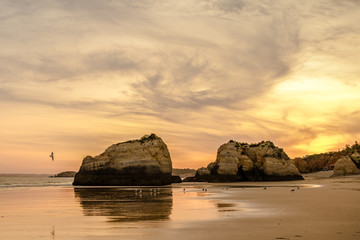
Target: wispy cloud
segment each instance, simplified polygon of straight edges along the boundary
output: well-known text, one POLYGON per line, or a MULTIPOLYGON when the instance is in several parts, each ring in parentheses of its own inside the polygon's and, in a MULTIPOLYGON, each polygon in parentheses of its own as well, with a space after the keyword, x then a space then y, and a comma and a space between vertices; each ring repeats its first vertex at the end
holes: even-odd
MULTIPOLYGON (((83 0, 19 1, 5 0, 0 2, 0 43, 3 48, 0 54, 0 104, 6 107, 2 114, 19 109, 34 109, 37 115, 47 117, 47 111, 52 108, 90 121, 107 123, 104 135, 115 138, 114 134, 123 139, 150 131, 164 134, 174 148, 175 166, 181 163, 182 158, 189 158, 188 163, 194 161, 193 167, 201 165, 200 154, 207 160, 216 146, 230 139, 255 142, 265 139, 273 140, 293 155, 337 145, 333 142, 359 137, 358 113, 359 67, 360 52, 357 51, 360 32, 360 4, 356 1, 341 1, 325 0, 313 1, 235 0, 171 1, 165 0, 121 1, 83 0), (326 144, 325 138, 334 138, 326 144)), ((81 120, 60 128, 70 136, 61 138, 71 142, 71 129, 81 126, 81 120)), ((7 119, 9 127, 15 131, 21 123, 7 119)), ((50 132, 53 126, 45 124, 50 132)), ((35 116, 27 121, 36 121, 35 116)))

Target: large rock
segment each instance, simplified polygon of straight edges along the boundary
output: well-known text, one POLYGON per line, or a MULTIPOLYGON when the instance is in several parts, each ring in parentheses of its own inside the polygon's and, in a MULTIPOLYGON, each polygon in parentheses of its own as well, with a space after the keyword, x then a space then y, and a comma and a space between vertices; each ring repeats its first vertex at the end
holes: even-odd
POLYGON ((349 156, 345 156, 341 158, 335 163, 334 171, 334 175, 333 173, 332 177, 338 176, 355 175, 360 174, 360 171, 352 160, 349 156))
POLYGON ((214 164, 207 166, 211 168, 209 180, 215 182, 242 181, 250 180, 251 181, 266 181, 289 180, 302 180, 303 178, 291 159, 286 154, 283 150, 277 147, 270 141, 254 144, 240 143, 232 140, 227 143, 220 146, 217 153, 217 158, 214 164))
POLYGON ((145 136, 138 140, 133 140, 112 145, 99 155, 94 157, 89 156, 85 157, 79 171, 76 175, 73 184, 74 185, 106 186, 125 185, 162 185, 171 184, 172 163, 169 152, 166 145, 161 138, 153 134, 145 136))

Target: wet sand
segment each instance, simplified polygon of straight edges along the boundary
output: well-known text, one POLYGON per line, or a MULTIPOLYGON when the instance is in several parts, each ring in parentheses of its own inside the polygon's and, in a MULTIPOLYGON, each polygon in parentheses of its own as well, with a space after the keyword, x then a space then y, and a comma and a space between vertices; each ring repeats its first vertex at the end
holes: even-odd
MULTIPOLYGON (((226 199, 244 202, 245 206, 250 208, 250 212, 241 216, 233 217, 229 211, 229 218, 220 221, 204 222, 192 227, 186 228, 186 239, 204 239, 206 235, 208 239, 315 239, 323 240, 340 239, 345 240, 356 239, 360 239, 360 176, 335 178, 323 178, 330 173, 305 174, 306 181, 286 182, 251 183, 242 184, 245 189, 238 190, 238 184, 229 184, 229 193, 222 196, 222 199, 226 199), (266 186, 266 189, 260 189, 246 188, 248 186, 266 186)), ((176 239, 181 230, 170 233, 171 237, 176 239)))
POLYGON ((331 172, 304 175, 305 181, 277 182, 255 182, 222 184, 190 183, 175 184, 171 187, 151 188, 85 188, 59 187, 17 188, 0 190, 0 239, 183 239, 320 239, 347 239, 360 239, 360 176, 328 178, 331 172))

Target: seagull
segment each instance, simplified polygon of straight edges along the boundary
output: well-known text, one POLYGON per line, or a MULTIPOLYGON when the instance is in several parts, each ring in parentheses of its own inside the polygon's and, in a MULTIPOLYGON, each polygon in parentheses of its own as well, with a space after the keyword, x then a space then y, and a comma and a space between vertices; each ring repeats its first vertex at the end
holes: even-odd
POLYGON ((52 151, 49 157, 51 157, 52 161, 54 161, 54 155, 52 151))

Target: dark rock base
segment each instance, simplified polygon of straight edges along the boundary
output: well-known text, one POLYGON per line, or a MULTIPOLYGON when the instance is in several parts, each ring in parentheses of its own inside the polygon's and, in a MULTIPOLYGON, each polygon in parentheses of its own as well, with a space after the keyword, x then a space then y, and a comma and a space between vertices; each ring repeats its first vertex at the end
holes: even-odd
POLYGON ((181 176, 173 176, 175 175, 171 176, 172 183, 181 183, 182 181, 180 177, 181 176))
POLYGON ((128 168, 121 171, 110 169, 105 169, 94 171, 84 171, 80 170, 75 176, 74 180, 73 185, 77 186, 81 185, 84 186, 155 186, 168 185, 172 183, 173 181, 171 174, 164 174, 159 172, 157 173, 149 174, 145 168, 128 168))
POLYGON ((303 180, 305 179, 301 176, 297 175, 289 175, 285 176, 264 176, 262 180, 260 181, 292 181, 299 180, 303 180))
POLYGON ((305 179, 301 176, 297 175, 279 176, 255 176, 257 177, 251 176, 251 178, 248 178, 244 176, 235 175, 211 175, 206 178, 207 179, 201 178, 197 178, 196 176, 187 178, 182 181, 185 182, 205 182, 220 183, 225 182, 223 183, 230 182, 247 182, 251 181, 255 182, 260 181, 288 181, 303 180, 305 179))
POLYGON ((196 182, 195 177, 196 176, 189 176, 191 177, 187 177, 182 180, 182 182, 196 182))

